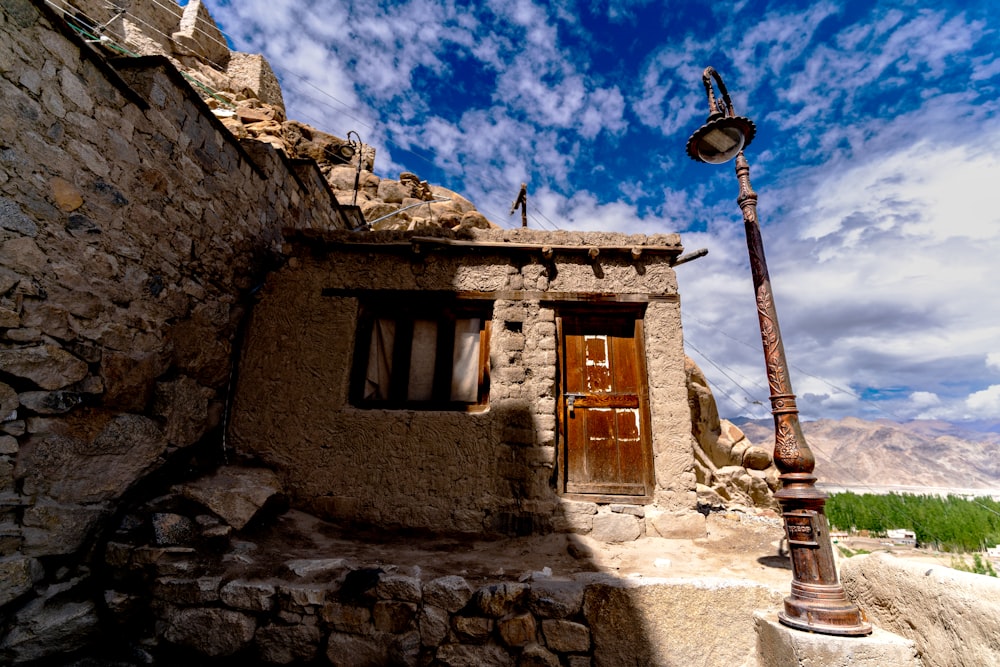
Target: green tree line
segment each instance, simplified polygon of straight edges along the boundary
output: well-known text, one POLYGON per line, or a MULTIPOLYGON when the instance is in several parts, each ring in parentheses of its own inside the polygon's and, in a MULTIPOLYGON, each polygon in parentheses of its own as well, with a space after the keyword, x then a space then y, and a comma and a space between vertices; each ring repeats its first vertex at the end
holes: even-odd
POLYGON ((1000 503, 988 498, 968 499, 956 496, 897 494, 879 495, 844 492, 830 495, 826 505, 827 518, 833 528, 848 531, 868 530, 875 536, 884 536, 889 529, 909 529, 914 531, 919 545, 934 546, 944 551, 959 552, 974 552, 1000 543, 1000 503))

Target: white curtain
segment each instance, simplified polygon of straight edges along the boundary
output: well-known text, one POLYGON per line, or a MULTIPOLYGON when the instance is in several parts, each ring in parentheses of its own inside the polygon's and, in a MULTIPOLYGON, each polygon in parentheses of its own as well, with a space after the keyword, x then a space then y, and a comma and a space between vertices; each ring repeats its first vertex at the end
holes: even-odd
POLYGON ((478 400, 479 378, 480 343, 481 318, 471 318, 469 319, 458 319, 455 324, 455 332, 453 358, 453 370, 451 388, 451 400, 474 403, 478 400))
POLYGON ((389 390, 391 378, 393 349, 395 336, 395 321, 387 319, 377 319, 373 324, 365 384, 363 395, 364 399, 379 400, 387 400, 389 396, 389 390))
POLYGON ((427 401, 433 398, 434 375, 436 362, 438 323, 431 320, 416 320, 413 327, 407 399, 417 401, 427 401))

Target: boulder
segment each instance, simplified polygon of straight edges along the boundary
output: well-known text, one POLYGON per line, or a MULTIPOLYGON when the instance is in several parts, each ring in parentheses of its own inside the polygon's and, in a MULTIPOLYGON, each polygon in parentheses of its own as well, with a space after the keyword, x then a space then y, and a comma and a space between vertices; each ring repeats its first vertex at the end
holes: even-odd
POLYGON ((558 532, 567 532, 583 534, 589 533, 593 528, 595 515, 599 512, 597 503, 568 501, 564 501, 559 504, 557 513, 553 520, 553 528, 558 532))
POLYGON ((436 607, 424 604, 421 609, 418 619, 419 630, 422 644, 426 646, 437 646, 444 640, 448 633, 450 616, 446 610, 436 607))
POLYGON ((409 189, 398 181, 387 179, 382 179, 379 184, 376 197, 386 203, 401 204, 404 198, 409 196, 409 189))
POLYGON ((479 646, 460 644, 445 644, 438 649, 435 655, 437 663, 445 667, 514 667, 515 661, 504 649, 498 646, 479 646))
POLYGON ((562 619, 547 619, 542 622, 542 629, 546 646, 555 651, 563 653, 584 653, 590 651, 590 631, 588 627, 582 624, 562 619))
POLYGON ((214 608, 187 608, 174 610, 167 615, 164 637, 169 642, 192 649, 212 657, 227 656, 232 655, 248 645, 253 639, 256 627, 256 621, 252 616, 236 611, 214 608))
POLYGON ((593 517, 593 528, 589 536, 599 541, 610 543, 617 543, 633 541, 639 538, 641 534, 641 527, 638 517, 629 514, 611 513, 599 513, 593 517))
POLYGON ((508 646, 515 647, 525 646, 536 642, 538 630, 537 624, 533 616, 529 613, 521 613, 501 620, 498 624, 498 630, 503 643, 508 646))
POLYGON ((318 651, 321 637, 319 629, 313 626, 299 624, 287 626, 273 625, 263 626, 257 629, 254 639, 258 655, 266 664, 277 664, 306 663, 312 661, 318 651))
POLYGON ((473 603, 478 610, 486 616, 497 618, 504 616, 522 605, 528 594, 528 586, 520 583, 504 582, 483 587, 478 590, 473 597, 473 603))
POLYGON ((197 442, 209 428, 209 404, 215 395, 215 390, 200 385, 195 379, 186 376, 181 376, 173 381, 156 383, 153 404, 153 413, 164 420, 165 437, 170 444, 179 447, 185 447, 197 442))
POLYGON ((685 356, 685 370, 689 407, 691 411, 692 433, 702 450, 709 452, 721 433, 721 426, 717 407, 706 378, 700 368, 689 358, 685 356))
POLYGON ((583 602, 584 588, 581 583, 570 581, 562 581, 549 579, 533 582, 529 593, 528 608, 541 618, 559 619, 573 616, 579 612, 583 602))
POLYGON ((337 632, 330 633, 327 645, 326 656, 330 663, 336 667, 371 666, 390 664, 388 656, 388 641, 380 636, 365 637, 337 632))
POLYGON ((651 512, 647 519, 647 525, 651 524, 655 533, 664 538, 679 539, 698 539, 706 536, 707 526, 704 514, 693 511, 685 512, 651 512))
POLYGON ((0 382, 0 421, 6 421, 10 419, 16 418, 16 411, 20 404, 18 393, 7 384, 0 382))
POLYGON ((66 391, 34 391, 21 393, 18 397, 21 405, 27 409, 38 414, 62 414, 68 412, 81 403, 82 397, 81 393, 66 391))
POLYGON ((110 418, 106 412, 95 411, 78 414, 66 431, 67 435, 53 434, 34 436, 21 446, 17 466, 17 475, 23 479, 23 490, 25 494, 45 496, 65 504, 76 503, 98 503, 116 499, 136 481, 155 466, 167 444, 156 421, 139 415, 125 414, 110 418), (89 438, 87 433, 97 430, 96 436, 89 438))
POLYGON ((37 346, 0 350, 0 368, 10 375, 29 380, 45 390, 55 390, 64 388, 83 379, 87 374, 89 369, 86 363, 58 346, 51 344, 37 346))
POLYGON ((423 588, 423 595, 424 603, 441 608, 450 612, 455 612, 465 606, 474 593, 466 579, 457 575, 448 575, 427 582, 423 588))
POLYGON ((274 584, 266 581, 252 581, 237 579, 224 584, 219 592, 220 598, 224 604, 235 609, 256 612, 267 611, 273 608, 277 589, 274 584))
POLYGON ((757 446, 750 446, 744 451, 741 463, 743 467, 753 470, 764 470, 771 466, 772 462, 772 457, 770 452, 763 447, 757 446))
POLYGON ((15 616, 10 631, 0 644, 0 656, 4 656, 14 664, 26 663, 73 653, 86 647, 95 637, 99 627, 98 613, 95 604, 89 600, 74 600, 71 595, 63 595, 65 586, 61 585, 25 605, 15 616))
POLYGON ((56 503, 43 499, 38 499, 34 505, 25 509, 22 521, 23 553, 33 556, 46 556, 72 554, 83 546, 91 531, 108 512, 108 508, 102 505, 68 505, 56 503))
POLYGON ((189 483, 178 486, 175 490, 184 496, 203 505, 221 518, 234 528, 240 530, 252 519, 268 500, 282 492, 282 487, 276 475, 269 470, 260 468, 222 467, 214 474, 189 483))
POLYGON ((0 558, 0 608, 31 590, 36 582, 44 576, 44 571, 40 563, 32 558, 17 555, 0 558))
POLYGON ((478 229, 488 229, 494 227, 484 215, 477 211, 468 211, 461 216, 460 223, 460 228, 465 229, 475 228, 478 229))

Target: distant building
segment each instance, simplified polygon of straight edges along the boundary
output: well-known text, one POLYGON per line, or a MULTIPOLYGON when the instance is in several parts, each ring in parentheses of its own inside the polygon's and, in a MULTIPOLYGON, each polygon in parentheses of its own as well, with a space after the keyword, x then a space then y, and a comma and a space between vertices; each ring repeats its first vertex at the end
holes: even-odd
POLYGON ((916 537, 914 531, 905 529, 891 529, 887 531, 887 536, 895 545, 912 546, 916 546, 916 537))

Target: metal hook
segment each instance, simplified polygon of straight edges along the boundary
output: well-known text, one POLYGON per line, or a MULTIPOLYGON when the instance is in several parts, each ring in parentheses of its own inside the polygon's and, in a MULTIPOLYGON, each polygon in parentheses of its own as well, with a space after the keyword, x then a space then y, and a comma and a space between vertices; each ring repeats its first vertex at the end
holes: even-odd
POLYGON ((710 112, 710 118, 717 115, 731 117, 735 117, 735 111, 727 89, 721 77, 713 67, 710 66, 705 68, 703 75, 703 82, 709 102, 710 112), (722 99, 722 110, 717 102, 711 82, 711 78, 714 78, 718 86, 722 99))
POLYGON ((353 191, 352 206, 356 206, 357 196, 359 188, 360 175, 362 162, 362 142, 357 132, 352 130, 347 133, 347 140, 352 146, 356 146, 355 153, 357 159, 356 172, 353 191), (356 142, 351 140, 352 133, 356 139, 356 142))

